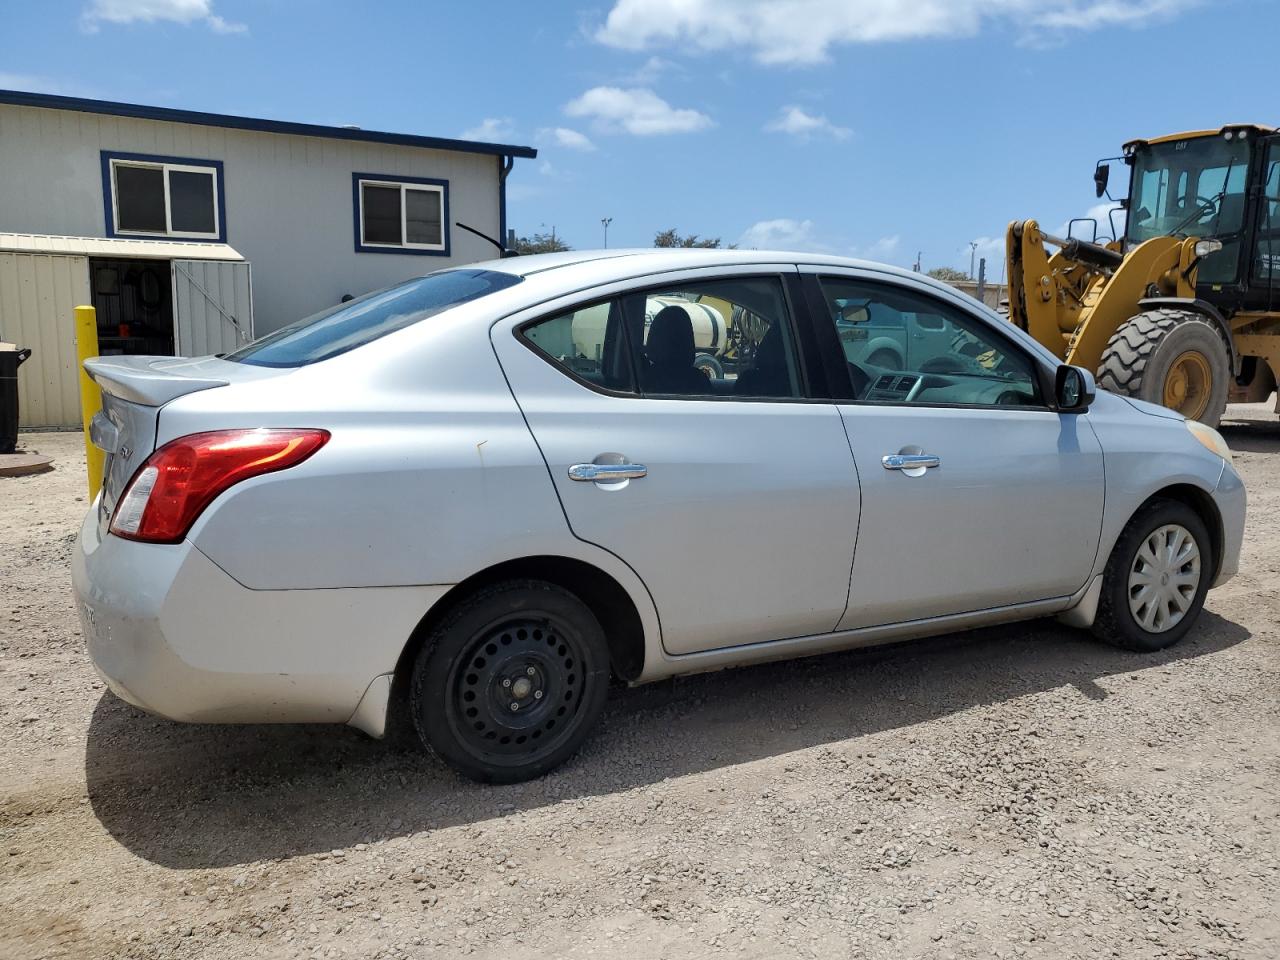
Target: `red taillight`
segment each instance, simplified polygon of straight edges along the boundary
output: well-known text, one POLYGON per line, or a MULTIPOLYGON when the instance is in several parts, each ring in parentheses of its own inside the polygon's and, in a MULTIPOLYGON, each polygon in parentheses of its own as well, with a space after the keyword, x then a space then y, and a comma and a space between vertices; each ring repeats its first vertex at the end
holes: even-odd
POLYGON ((329 440, 329 431, 314 429, 240 429, 198 433, 179 438, 157 449, 135 474, 121 496, 111 520, 110 532, 124 538, 159 543, 176 543, 182 540, 198 516, 218 495, 235 484, 255 476, 292 467, 307 459, 329 440))

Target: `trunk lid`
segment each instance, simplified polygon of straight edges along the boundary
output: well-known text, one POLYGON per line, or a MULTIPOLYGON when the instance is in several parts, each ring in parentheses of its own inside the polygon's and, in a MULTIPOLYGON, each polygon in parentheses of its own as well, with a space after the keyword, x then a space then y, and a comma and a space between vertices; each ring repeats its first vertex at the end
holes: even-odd
POLYGON ((199 391, 224 387, 236 382, 261 379, 289 371, 247 365, 210 357, 196 359, 144 356, 114 356, 88 359, 84 364, 86 372, 100 386, 103 408, 90 422, 90 439, 106 453, 99 517, 100 530, 104 533, 120 494, 139 467, 155 449, 160 409, 166 404, 182 396, 199 391))

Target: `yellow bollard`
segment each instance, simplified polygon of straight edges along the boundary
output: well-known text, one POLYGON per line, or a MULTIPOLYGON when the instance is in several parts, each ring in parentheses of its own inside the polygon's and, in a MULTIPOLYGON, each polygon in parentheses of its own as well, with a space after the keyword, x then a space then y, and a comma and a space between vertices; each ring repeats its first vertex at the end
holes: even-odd
POLYGON ((84 361, 99 355, 96 314, 94 306, 78 306, 74 308, 75 318, 75 332, 79 372, 82 418, 86 455, 89 493, 90 502, 97 497, 102 485, 104 470, 104 451, 93 444, 90 438, 90 424, 93 417, 102 407, 100 389, 84 370, 84 361))

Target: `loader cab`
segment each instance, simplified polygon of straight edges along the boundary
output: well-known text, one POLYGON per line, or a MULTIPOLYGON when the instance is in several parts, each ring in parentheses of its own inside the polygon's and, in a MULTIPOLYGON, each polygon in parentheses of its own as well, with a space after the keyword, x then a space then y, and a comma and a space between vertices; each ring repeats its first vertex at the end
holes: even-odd
POLYGON ((1280 306, 1280 137, 1273 128, 1235 124, 1218 130, 1178 134, 1125 144, 1125 162, 1132 166, 1124 246, 1129 249, 1153 237, 1175 235, 1220 240, 1223 249, 1200 260, 1197 276, 1197 295, 1227 312, 1280 306))

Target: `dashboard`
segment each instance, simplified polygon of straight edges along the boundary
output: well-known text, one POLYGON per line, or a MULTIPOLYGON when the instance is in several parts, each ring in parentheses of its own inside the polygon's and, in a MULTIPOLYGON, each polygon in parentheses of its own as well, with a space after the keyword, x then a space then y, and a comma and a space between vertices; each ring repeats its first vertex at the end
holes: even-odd
POLYGON ((953 373, 881 372, 870 374, 858 368, 854 374, 855 385, 858 389, 858 399, 867 402, 958 404, 992 406, 1039 406, 1033 386, 1025 381, 1008 379, 997 374, 981 375, 953 373), (866 387, 859 386, 865 381, 866 387))

